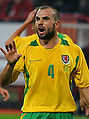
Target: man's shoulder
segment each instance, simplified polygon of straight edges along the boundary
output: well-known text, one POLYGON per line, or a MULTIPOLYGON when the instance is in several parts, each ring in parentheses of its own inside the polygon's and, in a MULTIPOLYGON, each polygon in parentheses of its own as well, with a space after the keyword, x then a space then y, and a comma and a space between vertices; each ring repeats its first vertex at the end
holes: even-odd
POLYGON ((37 39, 38 37, 38 35, 36 34, 31 34, 33 35, 29 35, 24 37, 18 37, 23 40, 24 39, 28 40, 29 42, 29 40, 32 41, 37 39))
POLYGON ((57 33, 58 37, 61 39, 65 40, 69 42, 74 42, 72 40, 67 34, 57 33))
POLYGON ((61 44, 64 45, 70 46, 72 48, 77 50, 78 51, 82 50, 81 49, 77 44, 73 43, 72 39, 66 34, 59 33, 57 34, 58 36, 61 40, 61 44))
POLYGON ((28 44, 25 46, 24 47, 25 49, 28 48, 32 47, 39 46, 38 40, 36 39, 34 40, 33 40, 28 44))
POLYGON ((38 37, 38 35, 37 34, 33 34, 26 37, 29 37, 27 38, 37 39, 38 37))
POLYGON ((33 34, 31 35, 23 37, 18 36, 17 35, 14 39, 17 49, 22 46, 24 46, 30 44, 30 43, 38 38, 37 34, 33 34))
POLYGON ((58 39, 59 37, 61 41, 61 45, 63 45, 70 46, 71 44, 72 42, 73 44, 72 39, 70 39, 66 34, 58 33, 57 33, 58 39))

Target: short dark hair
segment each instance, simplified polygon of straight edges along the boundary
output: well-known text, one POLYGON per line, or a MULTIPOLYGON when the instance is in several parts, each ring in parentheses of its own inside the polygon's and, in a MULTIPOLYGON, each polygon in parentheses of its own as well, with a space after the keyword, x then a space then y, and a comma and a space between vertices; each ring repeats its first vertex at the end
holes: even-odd
POLYGON ((42 9, 40 10, 49 8, 52 9, 54 12, 54 17, 55 21, 59 21, 60 19, 59 12, 54 8, 50 6, 46 5, 47 6, 43 6, 37 7, 37 12, 36 12, 37 14, 38 10, 42 9))

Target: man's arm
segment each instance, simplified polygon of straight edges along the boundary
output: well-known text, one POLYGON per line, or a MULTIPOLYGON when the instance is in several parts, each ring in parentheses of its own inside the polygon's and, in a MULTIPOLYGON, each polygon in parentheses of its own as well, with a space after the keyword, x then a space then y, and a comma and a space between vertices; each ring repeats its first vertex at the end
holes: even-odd
POLYGON ((80 105, 82 112, 84 109, 85 107, 85 113, 87 117, 89 114, 89 87, 86 88, 79 88, 80 96, 80 105))
POLYGON ((12 75, 12 70, 13 72, 14 65, 12 66, 7 63, 6 67, 4 69, 0 74, 0 86, 4 85, 5 84, 10 84, 11 80, 10 79, 12 75))
POLYGON ((84 87, 86 88, 79 88, 80 94, 80 96, 84 97, 86 101, 86 103, 88 106, 89 108, 89 87, 84 87))
POLYGON ((6 47, 9 43, 11 43, 13 39, 17 36, 20 36, 23 31, 27 28, 29 24, 33 23, 33 22, 37 9, 36 9, 30 13, 29 14, 27 18, 23 24, 17 29, 16 30, 9 38, 5 43, 6 47))
POLYGON ((2 86, 4 84, 8 84, 12 82, 11 79, 11 78, 13 74, 12 71, 13 73, 13 69, 16 63, 22 55, 17 53, 16 46, 15 47, 15 42, 13 41, 12 43, 14 44, 10 44, 6 47, 8 47, 8 49, 6 53, 1 47, 0 50, 2 51, 6 58, 8 63, 7 64, 3 71, 0 73, 0 86, 2 86))

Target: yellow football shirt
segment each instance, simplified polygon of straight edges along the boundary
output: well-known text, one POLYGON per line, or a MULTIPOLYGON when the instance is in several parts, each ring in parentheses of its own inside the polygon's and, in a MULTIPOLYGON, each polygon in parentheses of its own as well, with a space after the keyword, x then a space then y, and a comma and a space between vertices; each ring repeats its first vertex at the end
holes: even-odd
POLYGON ((24 101, 22 109, 23 112, 74 112, 76 109, 76 105, 71 92, 71 84, 73 77, 72 79, 73 76, 77 87, 88 87, 89 85, 89 71, 83 54, 80 48, 76 45, 65 40, 61 39, 60 40, 58 44, 53 48, 51 49, 47 49, 40 45, 39 40, 40 39, 33 40, 30 44, 23 48, 20 47, 18 52, 22 54, 22 56, 16 64, 13 71, 15 75, 14 74, 13 82, 18 76, 19 72, 24 72, 25 84, 24 101))

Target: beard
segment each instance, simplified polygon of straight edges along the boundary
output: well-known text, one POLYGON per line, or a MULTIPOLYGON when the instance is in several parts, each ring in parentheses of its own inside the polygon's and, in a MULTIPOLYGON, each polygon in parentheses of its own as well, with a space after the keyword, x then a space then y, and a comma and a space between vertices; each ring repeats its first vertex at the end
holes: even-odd
POLYGON ((45 35, 41 35, 39 34, 37 28, 36 30, 37 36, 38 34, 39 39, 44 40, 48 40, 48 41, 52 39, 50 38, 53 38, 55 34, 55 25, 54 23, 52 28, 48 28, 48 29, 45 35))

